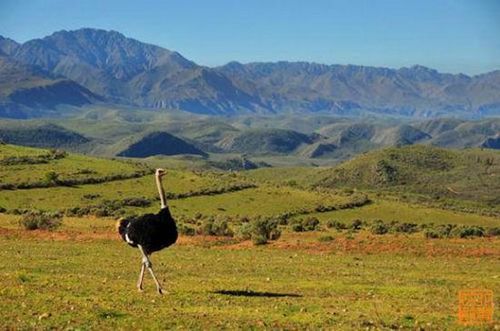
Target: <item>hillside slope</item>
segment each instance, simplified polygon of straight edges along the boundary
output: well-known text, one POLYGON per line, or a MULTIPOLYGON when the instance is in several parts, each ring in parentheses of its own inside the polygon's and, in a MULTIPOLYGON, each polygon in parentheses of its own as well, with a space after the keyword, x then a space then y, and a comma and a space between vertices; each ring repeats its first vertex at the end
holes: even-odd
POLYGON ((457 200, 464 200, 478 202, 486 206, 500 210, 500 153, 495 151, 474 149, 466 150, 447 150, 430 146, 417 145, 398 148, 390 148, 361 155, 334 168, 321 171, 316 178, 316 186, 334 188, 346 187, 350 188, 397 192, 401 194, 409 193, 418 194, 431 198, 435 201, 447 198, 457 200))
POLYGON ((206 156, 206 153, 205 153, 194 146, 185 141, 166 132, 152 132, 148 134, 132 143, 123 150, 116 154, 119 156, 130 157, 147 157, 157 155, 166 155, 193 154, 206 156))
POLYGON ((0 123, 0 140, 6 143, 26 146, 37 147, 64 148, 75 149, 82 148, 82 145, 85 145, 91 141, 90 139, 78 133, 53 124, 35 123, 22 123, 22 124, 10 121, 0 123))
POLYGON ((230 135, 218 142, 216 145, 224 151, 231 152, 257 154, 290 153, 296 150, 301 144, 309 144, 314 140, 309 136, 292 130, 274 129, 255 129, 240 132, 236 134, 230 135))

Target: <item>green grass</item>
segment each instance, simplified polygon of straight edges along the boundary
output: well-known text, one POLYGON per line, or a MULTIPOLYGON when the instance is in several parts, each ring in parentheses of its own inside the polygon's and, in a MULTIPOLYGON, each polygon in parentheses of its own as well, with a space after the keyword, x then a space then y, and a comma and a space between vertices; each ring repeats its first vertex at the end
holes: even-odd
MULTIPOLYGON (((65 157, 57 160, 52 160, 48 163, 36 164, 1 165, 0 170, 0 182, 6 184, 33 183, 44 181, 47 173, 54 171, 59 175, 59 179, 63 180, 68 179, 81 179, 90 177, 97 178, 120 174, 126 176, 145 168, 133 163, 122 162, 101 158, 91 158, 86 156, 75 154, 69 154, 65 157)), ((11 145, 0 145, 0 160, 12 157, 17 157, 43 155, 49 154, 49 150, 22 147, 11 145)))
POLYGON ((336 220, 349 222, 355 219, 359 219, 367 221, 371 221, 379 219, 388 222, 394 221, 414 223, 420 224, 424 223, 445 224, 451 224, 474 225, 492 227, 496 227, 500 226, 500 219, 496 217, 489 217, 475 214, 451 211, 433 208, 402 202, 374 199, 373 203, 354 209, 348 209, 322 213, 316 213, 310 214, 307 216, 316 217, 321 221, 336 220))
MULTIPOLYGON (((19 224, 20 217, 0 213, 0 261, 0 305, 0 325, 6 329, 97 329, 101 330, 132 329, 334 329, 345 330, 402 328, 461 329, 456 320, 457 294, 461 288, 485 288, 500 293, 497 264, 500 256, 500 238, 450 239, 425 239, 423 234, 374 236, 365 231, 354 233, 325 230, 325 221, 332 219, 346 221, 354 219, 428 223, 452 223, 498 227, 498 218, 443 210, 384 198, 373 194, 372 203, 362 207, 308 215, 318 217, 322 222, 322 231, 295 233, 284 227, 280 239, 260 247, 233 238, 181 237, 177 245, 152 256, 154 267, 168 294, 162 297, 157 295, 150 277, 146 279, 145 293, 137 293, 135 286, 140 267, 140 253, 119 240, 112 219, 88 217, 64 219, 61 227, 51 232, 23 230, 19 224)), ((317 174, 317 170, 296 168, 287 170, 267 169, 235 174, 168 170, 164 180, 166 192, 183 193, 228 187, 248 181, 256 182, 258 187, 226 193, 169 200, 173 217, 203 215, 249 216, 264 215, 269 216, 318 206, 350 202, 357 195, 337 194, 330 190, 319 192, 304 189, 317 174), (290 186, 289 180, 295 180, 297 185, 290 186)), ((153 175, 89 185, 0 191, 0 208, 32 208, 50 210, 97 204, 104 200, 137 197, 155 198, 157 194, 153 175)), ((100 174, 114 171, 121 166, 135 168, 133 164, 69 154, 66 158, 48 163, 53 171, 70 174, 86 166, 100 174)), ((30 168, 22 165, 2 167, 3 174, 12 180, 26 177, 30 168)), ((10 146, 9 154, 32 155, 41 151, 10 146)), ((127 208, 130 213, 157 212, 159 204, 155 202, 149 208, 127 208)), ((33 171, 42 175, 46 170, 33 164, 33 171)))
POLYGON ((427 146, 416 145, 399 148, 390 148, 365 154, 334 168, 323 170, 320 174, 321 178, 315 184, 334 188, 345 187, 403 193, 412 193, 425 195, 435 200, 446 199, 454 200, 473 201, 482 207, 488 207, 498 212, 498 198, 500 194, 500 155, 499 151, 474 149, 464 150, 449 150, 427 146))
POLYGON ((168 293, 162 297, 156 295, 151 278, 146 278, 145 293, 137 293, 135 283, 140 265, 140 255, 137 251, 116 240, 90 240, 82 241, 34 239, 1 236, 0 241, 0 259, 10 262, 0 265, 0 315, 3 327, 18 329, 74 328, 79 329, 155 329, 179 328, 188 329, 310 328, 359 329, 371 326, 377 328, 402 327, 413 328, 418 325, 426 328, 457 329, 456 317, 457 291, 462 288, 477 287, 491 289, 497 294, 500 290, 495 262, 498 257, 499 241, 464 241, 463 245, 473 248, 493 245, 497 255, 471 258, 461 257, 415 255, 411 253, 362 254, 346 252, 320 254, 301 249, 288 250, 270 247, 231 250, 221 246, 206 247, 178 245, 152 257, 156 272, 168 293))

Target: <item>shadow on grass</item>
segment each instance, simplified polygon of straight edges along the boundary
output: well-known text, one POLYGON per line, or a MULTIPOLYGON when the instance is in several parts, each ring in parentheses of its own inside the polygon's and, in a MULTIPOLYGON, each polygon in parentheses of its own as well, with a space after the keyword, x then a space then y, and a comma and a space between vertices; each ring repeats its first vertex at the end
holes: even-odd
POLYGON ((217 290, 219 291, 214 291, 211 293, 226 295, 234 296, 255 297, 266 297, 270 298, 277 297, 301 297, 303 296, 299 294, 289 293, 284 293, 264 292, 260 292, 249 290, 217 290))

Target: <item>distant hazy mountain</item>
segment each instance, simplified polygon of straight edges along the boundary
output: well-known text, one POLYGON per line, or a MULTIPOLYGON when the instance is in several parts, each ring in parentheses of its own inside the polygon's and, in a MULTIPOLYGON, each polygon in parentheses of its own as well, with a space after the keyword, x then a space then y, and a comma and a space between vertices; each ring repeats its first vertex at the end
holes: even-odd
MULTIPOLYGON (((68 79, 56 76, 43 70, 38 67, 20 63, 6 56, 0 55, 0 117, 22 118, 35 117, 41 117, 48 114, 51 110, 53 113, 58 105, 81 106, 96 101, 101 100, 101 98, 78 84, 68 79)), ((9 50, 14 48, 6 48, 9 50)))
POLYGON ((239 110, 254 110, 256 101, 250 96, 234 87, 231 81, 213 69, 201 67, 183 57, 178 53, 156 46, 147 44, 128 38, 117 32, 92 29, 82 29, 74 31, 60 31, 42 39, 31 40, 17 47, 10 47, 7 54, 25 63, 38 66, 46 70, 73 80, 97 94, 105 96, 115 102, 155 108, 177 108, 197 113, 218 114, 231 114, 239 110))
MULTIPOLYGON (((444 74, 422 66, 394 69, 347 65, 326 65, 302 62, 255 63, 243 64, 232 62, 219 68, 206 68, 186 59, 176 52, 128 38, 117 32, 86 28, 73 31, 60 31, 41 39, 35 39, 21 44, 0 36, 0 55, 47 72, 56 77, 62 77, 75 82, 109 102, 145 107, 179 109, 200 114, 230 115, 246 113, 272 114, 290 112, 299 113, 322 112, 351 116, 373 113, 418 117, 441 116, 471 117, 486 115, 500 115, 500 70, 475 76, 444 74)), ((66 93, 58 90, 51 95, 56 98, 66 93)), ((35 97, 28 93, 24 100, 35 97)), ((11 78, 10 83, 15 86, 16 81, 11 78)))
POLYGON ((329 111, 342 115, 355 114, 360 110, 367 110, 378 113, 412 116, 451 115, 474 115, 495 113, 500 114, 500 71, 471 77, 462 74, 456 75, 439 73, 435 70, 420 66, 414 66, 410 68, 393 69, 348 65, 326 65, 303 62, 254 63, 244 65, 236 62, 232 62, 218 69, 233 80, 237 86, 249 94, 260 97, 265 106, 272 110, 329 111))

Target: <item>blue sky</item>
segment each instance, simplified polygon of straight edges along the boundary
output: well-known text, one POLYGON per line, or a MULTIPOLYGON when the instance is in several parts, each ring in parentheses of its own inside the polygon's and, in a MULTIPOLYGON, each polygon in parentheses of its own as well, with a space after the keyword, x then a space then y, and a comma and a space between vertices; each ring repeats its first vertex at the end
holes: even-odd
POLYGON ((162 1, 88 0, 83 1, 61 0, 0 0, 0 34, 22 42, 47 35, 57 30, 90 27, 116 30, 136 39, 177 51, 197 63, 210 66, 220 65, 233 60, 241 62, 289 60, 294 61, 310 61, 329 64, 353 64, 392 67, 399 67, 420 64, 446 72, 476 74, 500 68, 500 1, 494 0, 344 0, 246 0, 166 0, 162 1))

